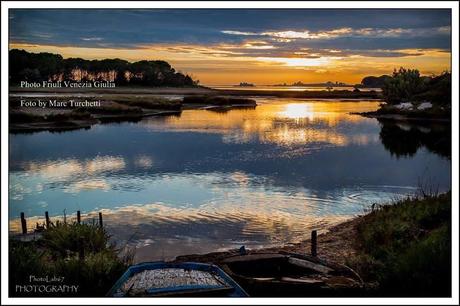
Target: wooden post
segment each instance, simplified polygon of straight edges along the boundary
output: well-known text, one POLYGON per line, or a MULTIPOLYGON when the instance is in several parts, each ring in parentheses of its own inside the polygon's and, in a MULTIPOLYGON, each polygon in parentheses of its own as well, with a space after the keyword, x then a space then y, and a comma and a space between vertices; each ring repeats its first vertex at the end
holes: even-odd
POLYGON ((25 217, 24 212, 21 212, 20 216, 21 220, 22 234, 27 234, 27 228, 26 221, 25 217))
POLYGON ((81 238, 80 236, 78 240, 79 250, 79 260, 84 260, 85 256, 84 249, 84 238, 82 235, 81 238))
POLYGON ((315 257, 317 256, 317 231, 315 230, 314 229, 311 233, 311 255, 315 257))
POLYGON ((80 224, 81 222, 81 216, 80 211, 77 211, 77 223, 80 224))
POLYGON ((45 215, 46 229, 49 229, 50 225, 50 221, 48 211, 47 212, 46 210, 45 215))
POLYGON ((103 223, 102 214, 103 213, 99 212, 99 224, 100 228, 103 228, 103 223))

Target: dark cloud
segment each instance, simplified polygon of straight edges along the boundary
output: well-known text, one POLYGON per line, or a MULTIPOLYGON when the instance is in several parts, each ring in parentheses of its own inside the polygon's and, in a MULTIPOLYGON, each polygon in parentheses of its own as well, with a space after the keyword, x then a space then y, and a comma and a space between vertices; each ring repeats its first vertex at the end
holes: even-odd
MULTIPOLYGON (((300 31, 321 32, 347 28, 355 30, 372 28, 374 32, 367 35, 340 35, 326 39, 295 40, 288 42, 268 41, 277 47, 277 51, 257 49, 245 52, 254 55, 281 52, 295 52, 303 48, 353 50, 386 50, 434 48, 450 50, 450 31, 437 31, 436 29, 449 27, 451 22, 450 10, 408 10, 404 9, 396 10, 287 10, 283 9, 275 10, 140 10, 66 10, 62 9, 52 10, 41 10, 37 9, 19 10, 15 9, 10 12, 10 40, 17 43, 42 44, 85 47, 135 48, 143 45, 166 44, 214 45, 219 44, 241 44, 253 37, 261 39, 260 35, 232 35, 222 32, 227 30, 256 33, 287 31, 300 31), (396 28, 402 33, 388 37, 381 34, 396 28)), ((401 56, 399 52, 391 53, 386 52, 387 56, 401 56)))

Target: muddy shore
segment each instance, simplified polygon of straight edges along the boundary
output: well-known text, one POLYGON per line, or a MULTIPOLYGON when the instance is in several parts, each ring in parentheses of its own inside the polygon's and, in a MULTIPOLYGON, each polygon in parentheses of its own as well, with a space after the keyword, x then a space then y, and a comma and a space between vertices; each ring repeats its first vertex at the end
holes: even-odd
MULTIPOLYGON (((320 259, 333 262, 344 265, 357 254, 357 241, 352 237, 357 237, 357 226, 363 218, 360 215, 351 219, 331 227, 317 237, 317 254, 320 259)), ((188 261, 219 264, 223 260, 228 257, 240 254, 238 249, 233 249, 222 252, 215 252, 204 254, 194 254, 177 256, 174 262, 184 262, 188 261)), ((284 252, 305 255, 310 255, 311 245, 311 240, 306 240, 299 243, 291 244, 285 246, 277 247, 264 248, 253 250, 246 250, 248 254, 275 253, 284 252)))

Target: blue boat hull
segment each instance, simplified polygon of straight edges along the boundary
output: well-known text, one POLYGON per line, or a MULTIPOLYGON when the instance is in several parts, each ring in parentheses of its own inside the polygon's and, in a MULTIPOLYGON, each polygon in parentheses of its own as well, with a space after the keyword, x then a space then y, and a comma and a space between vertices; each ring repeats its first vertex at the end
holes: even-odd
POLYGON ((237 297, 248 297, 248 295, 235 281, 217 266, 209 264, 188 262, 184 263, 151 262, 149 263, 143 263, 132 266, 126 271, 108 292, 106 296, 115 297, 122 297, 127 296, 117 293, 125 282, 134 275, 143 271, 148 270, 168 269, 173 268, 189 270, 194 270, 213 273, 221 277, 231 288, 219 291, 221 287, 201 285, 195 285, 179 286, 163 288, 150 288, 146 290, 145 296, 172 296, 183 296, 185 292, 187 295, 202 296, 209 296, 209 294, 215 293, 220 294, 216 296, 237 297))

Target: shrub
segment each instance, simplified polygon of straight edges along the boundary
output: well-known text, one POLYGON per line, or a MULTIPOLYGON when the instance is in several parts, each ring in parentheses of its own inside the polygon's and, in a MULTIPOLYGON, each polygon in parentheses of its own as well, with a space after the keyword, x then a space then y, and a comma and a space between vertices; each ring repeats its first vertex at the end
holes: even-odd
POLYGON ((404 199, 392 205, 385 205, 368 214, 358 226, 359 239, 361 246, 362 258, 366 258, 365 263, 356 264, 357 269, 363 272, 366 280, 376 280, 380 285, 380 294, 387 296, 446 296, 450 295, 451 243, 451 226, 450 222, 451 210, 451 202, 450 193, 437 196, 427 196, 421 199, 404 199))
POLYGON ((412 101, 412 98, 417 94, 423 91, 425 84, 424 79, 420 77, 419 71, 415 69, 414 70, 408 69, 402 67, 398 70, 394 70, 392 77, 386 79, 382 88, 382 93, 387 103, 392 104, 396 104, 407 101, 412 101))
POLYGON ((451 107, 451 73, 445 72, 437 76, 427 77, 421 77, 419 71, 417 70, 406 69, 401 67, 399 70, 395 70, 392 76, 385 79, 384 85, 382 88, 382 94, 385 100, 389 104, 397 104, 401 102, 415 102, 428 101, 433 103, 434 105, 451 107))
MULTIPOLYGON (((78 292, 66 294, 76 296, 104 296, 111 287, 132 262, 133 254, 128 252, 126 256, 121 256, 115 245, 109 242, 110 237, 105 230, 100 228, 96 225, 75 223, 71 224, 59 223, 44 231, 42 238, 31 242, 11 241, 9 251, 10 259, 9 263, 10 269, 10 296, 21 296, 21 293, 15 292, 15 285, 29 285, 34 283, 28 278, 32 275, 39 277, 64 277, 64 282, 57 285, 79 285, 78 292)), ((23 296, 43 296, 47 293, 35 293, 23 294, 23 296)), ((62 293, 48 293, 48 296, 62 296, 62 293)))

